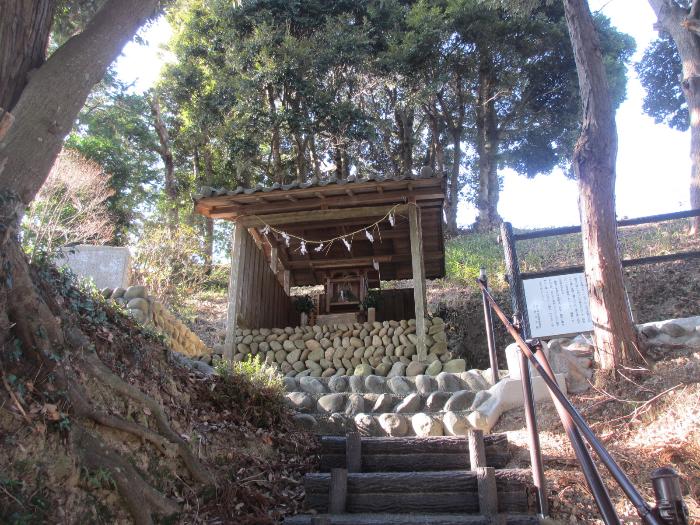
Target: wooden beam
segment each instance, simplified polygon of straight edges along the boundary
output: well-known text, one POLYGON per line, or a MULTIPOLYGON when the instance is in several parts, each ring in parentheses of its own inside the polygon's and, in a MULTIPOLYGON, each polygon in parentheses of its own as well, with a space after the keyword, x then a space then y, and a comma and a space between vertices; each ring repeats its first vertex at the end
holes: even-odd
POLYGON ((321 195, 317 198, 305 199, 296 199, 292 202, 282 201, 268 201, 263 204, 254 202, 250 204, 236 204, 232 203, 214 206, 198 211, 212 218, 228 218, 243 215, 256 215, 280 213, 288 213, 296 211, 304 211, 329 208, 345 208, 351 206, 394 204, 404 203, 414 196, 418 202, 427 203, 432 203, 436 206, 441 207, 445 196, 439 189, 429 188, 424 190, 376 193, 361 195, 334 197, 325 197, 321 195))
POLYGON ((224 359, 232 361, 234 352, 235 342, 235 335, 240 304, 240 276, 245 256, 244 250, 245 240, 247 233, 245 228, 234 224, 231 240, 231 266, 229 280, 228 299, 227 320, 224 351, 224 359))
POLYGON ((427 358, 427 350, 425 340, 426 335, 425 314, 426 297, 425 282, 425 274, 423 257, 422 236, 422 230, 420 220, 420 210, 415 203, 408 206, 411 251, 412 273, 413 277, 417 344, 417 353, 419 362, 425 362, 427 358))
MULTIPOLYGON (((236 219, 236 224, 242 224, 246 227, 263 227, 266 225, 276 226, 289 225, 297 223, 313 221, 338 220, 365 217, 369 218, 380 217, 387 214, 394 206, 384 206, 362 207, 331 210, 320 210, 299 212, 283 213, 259 216, 241 216, 236 219)), ((405 206, 401 205, 395 210, 398 213, 407 211, 405 206)))

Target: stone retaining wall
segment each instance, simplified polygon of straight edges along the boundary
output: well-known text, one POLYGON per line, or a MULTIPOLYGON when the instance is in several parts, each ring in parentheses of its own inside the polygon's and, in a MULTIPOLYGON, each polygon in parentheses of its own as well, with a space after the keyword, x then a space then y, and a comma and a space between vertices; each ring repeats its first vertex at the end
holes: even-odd
MULTIPOLYGON (((273 329, 237 330, 233 361, 244 361, 249 355, 260 356, 287 377, 324 377, 349 375, 366 376, 415 376, 421 374, 435 376, 443 371, 459 373, 465 371, 465 360, 455 359, 447 347, 445 325, 441 318, 426 319, 428 356, 426 364, 417 362, 417 341, 415 320, 389 321, 348 325, 344 324, 273 329)), ((216 348, 215 352, 223 352, 223 348, 216 348)))
POLYGON ((175 316, 161 303, 147 293, 146 287, 137 285, 125 289, 121 287, 114 289, 106 288, 102 290, 103 296, 125 306, 132 317, 140 323, 153 326, 165 336, 165 343, 174 351, 190 357, 197 357, 209 355, 213 352, 202 342, 200 338, 175 316))

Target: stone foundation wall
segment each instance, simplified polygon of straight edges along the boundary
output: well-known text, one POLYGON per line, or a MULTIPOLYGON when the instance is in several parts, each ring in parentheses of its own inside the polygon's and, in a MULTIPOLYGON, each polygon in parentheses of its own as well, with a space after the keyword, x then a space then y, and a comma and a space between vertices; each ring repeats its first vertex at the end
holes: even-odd
POLYGON ((118 288, 114 289, 106 288, 102 290, 103 296, 125 306, 132 317, 141 324, 153 326, 165 336, 165 342, 172 350, 189 357, 196 357, 209 355, 213 352, 202 342, 200 338, 175 316, 161 303, 147 293, 146 287, 137 285, 126 288, 118 288))
MULTIPOLYGON (((233 361, 244 361, 249 355, 260 356, 268 363, 276 366, 281 373, 288 377, 325 377, 347 375, 367 376, 372 375, 382 376, 397 375, 415 376, 421 374, 436 375, 441 372, 462 372, 466 369, 464 360, 454 359, 452 353, 448 351, 445 324, 441 318, 426 319, 428 357, 426 363, 417 363, 417 341, 415 320, 389 321, 347 325, 342 324, 278 329, 237 330, 233 361)), ((223 352, 221 348, 214 352, 223 352)))

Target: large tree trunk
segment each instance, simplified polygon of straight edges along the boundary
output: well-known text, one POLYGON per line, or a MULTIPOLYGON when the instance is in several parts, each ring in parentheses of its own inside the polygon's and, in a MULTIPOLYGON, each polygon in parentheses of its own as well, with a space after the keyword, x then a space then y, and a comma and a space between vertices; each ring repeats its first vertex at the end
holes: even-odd
MULTIPOLYGON (((688 107, 691 135, 690 155, 691 161, 690 194, 690 203, 692 208, 700 210, 700 41, 696 29, 700 23, 697 17, 699 3, 695 0, 693 8, 690 14, 675 3, 667 0, 649 0, 663 30, 670 34, 677 48, 682 62, 683 74, 681 85, 688 107)), ((700 234, 700 217, 695 217, 692 222, 691 232, 695 235, 700 234)))
MULTIPOLYGON (((30 271, 17 238, 18 221, 25 206, 30 203, 46 179, 66 136, 92 88, 104 75, 108 66, 117 56, 127 41, 160 3, 155 0, 108 0, 81 33, 71 38, 31 75, 13 109, 15 121, 0 142, 0 352, 6 351, 14 337, 22 344, 24 365, 52 373, 54 384, 68 402, 61 405, 70 413, 70 428, 67 432, 81 467, 90 470, 103 469, 107 471, 137 525, 153 524, 153 514, 172 516, 180 507, 147 483, 136 467, 125 461, 100 433, 108 430, 172 448, 199 484, 213 481, 180 436, 172 430, 160 404, 115 374, 100 360, 98 353, 43 282, 43 277, 30 271), (106 412, 91 403, 83 391, 83 384, 99 383, 105 394, 122 397, 125 405, 139 406, 153 418, 148 427, 114 414, 106 412), (63 351, 74 351, 64 359, 52 360, 63 351)), ((21 85, 26 79, 19 77, 14 80, 21 85)), ((15 24, 31 22, 14 19, 15 24)), ((40 42, 23 49, 34 49, 40 42)), ((16 59, 23 59, 20 50, 16 59)))
MULTIPOLYGON (((204 261, 206 274, 210 275, 212 270, 214 241, 214 223, 213 219, 209 217, 205 217, 204 248, 204 261)), ((205 186, 211 186, 214 181, 214 171, 212 158, 211 147, 208 142, 205 146, 203 152, 204 158, 205 186)))
POLYGON ((394 113, 395 120, 399 142, 398 149, 398 155, 400 168, 402 176, 410 176, 413 166, 413 129, 415 112, 413 107, 396 107, 394 113))
POLYGON ((462 156, 461 144, 462 138, 462 131, 459 127, 458 129, 452 129, 451 133, 453 145, 453 160, 450 173, 446 208, 447 232, 450 235, 456 235, 458 232, 457 221, 457 215, 459 199, 459 193, 460 189, 459 178, 462 156))
POLYGON ((174 159, 171 147, 169 134, 160 109, 160 103, 155 93, 150 100, 151 111, 153 118, 153 124, 159 139, 160 145, 158 152, 164 164, 165 170, 164 190, 168 203, 168 225, 170 230, 173 231, 177 228, 179 215, 178 194, 177 184, 175 177, 174 159))
POLYGON ((320 169, 321 162, 317 153, 315 136, 311 133, 309 144, 311 159, 313 166, 314 175, 317 179, 321 179, 321 167, 320 169))
MULTIPOLYGON (((466 96, 463 89, 462 79, 459 75, 455 80, 454 101, 456 107, 455 114, 441 93, 436 96, 442 111, 442 116, 451 137, 453 146, 453 156, 445 205, 446 225, 447 234, 454 235, 458 234, 457 215, 461 186, 459 177, 462 163, 462 150, 461 145, 464 132, 464 124, 466 116, 466 96)), ((440 147, 439 154, 439 162, 444 162, 444 153, 440 147)))
POLYGON ((638 355, 638 339, 626 298, 617 240, 615 193, 617 138, 615 119, 598 37, 586 0, 564 0, 566 19, 577 66, 583 117, 581 134, 574 150, 573 167, 579 183, 583 247, 590 306, 597 348, 596 359, 602 369, 614 370, 623 364, 635 360, 638 355))
POLYGON ((93 18, 82 32, 70 39, 62 46, 38 69, 34 71, 12 111, 16 121, 0 145, 0 192, 14 192, 25 206, 32 200, 45 180, 66 136, 70 130, 92 87, 103 77, 108 66, 118 55, 123 47, 147 17, 152 14, 159 3, 155 0, 110 0, 93 18))
POLYGON ((0 107, 11 112, 28 80, 30 71, 37 69, 44 63, 56 1, 52 0, 29 1, 25 0, 3 0, 0 21, 0 107))
POLYGON ((499 137, 495 104, 496 95, 495 91, 496 83, 494 66, 489 56, 483 53, 480 62, 478 96, 476 114, 478 169, 479 179, 478 192, 476 200, 478 213, 477 224, 478 229, 485 231, 491 230, 499 226, 501 221, 497 208, 500 188, 498 179, 497 158, 499 143, 499 137))
POLYGON ((279 124, 277 121, 277 116, 274 87, 269 83, 266 87, 266 91, 271 117, 271 129, 272 133, 271 140, 272 168, 272 176, 275 181, 281 184, 284 183, 284 175, 282 167, 281 152, 281 142, 279 124))

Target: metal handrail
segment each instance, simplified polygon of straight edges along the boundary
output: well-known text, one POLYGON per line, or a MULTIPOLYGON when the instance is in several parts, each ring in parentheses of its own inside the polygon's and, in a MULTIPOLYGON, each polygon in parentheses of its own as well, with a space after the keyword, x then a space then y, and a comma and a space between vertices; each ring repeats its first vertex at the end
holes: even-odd
MULTIPOLYGON (((687 525, 687 514, 680 493, 679 476, 668 473, 673 469, 657 469, 652 475, 657 502, 657 507, 652 509, 628 477, 603 445, 578 411, 559 387, 555 376, 538 340, 525 341, 516 327, 510 322, 481 279, 477 279, 483 298, 501 321, 520 349, 524 357, 521 362, 521 379, 529 378, 529 371, 525 365, 527 359, 538 372, 550 392, 563 424, 569 436, 597 505, 606 524, 612 525, 619 524, 619 519, 609 496, 582 438, 586 440, 636 509, 641 519, 649 525, 687 525)), ((540 471, 542 467, 541 456, 532 460, 533 476, 537 485, 540 471)), ((531 391, 527 393, 524 380, 523 385, 527 412, 529 404, 534 410, 534 402, 531 391)), ((535 441, 539 444, 534 425, 529 426, 531 442, 535 441)), ((538 488, 540 500, 544 499, 544 487, 542 482, 538 488)), ((540 507, 541 513, 546 514, 546 504, 540 507)))

